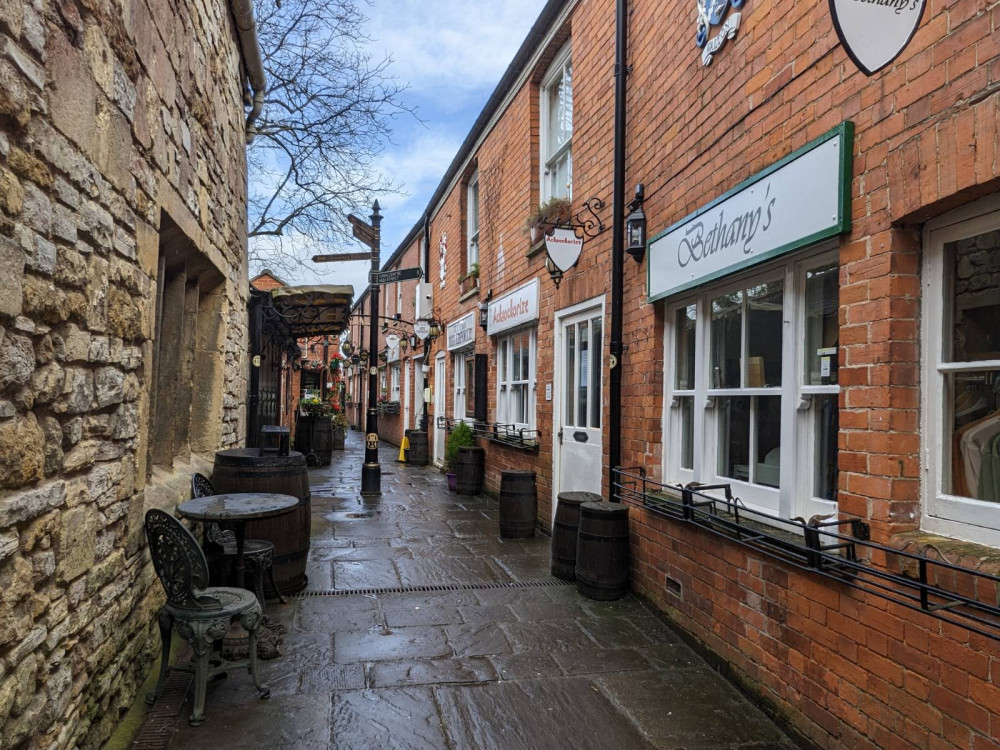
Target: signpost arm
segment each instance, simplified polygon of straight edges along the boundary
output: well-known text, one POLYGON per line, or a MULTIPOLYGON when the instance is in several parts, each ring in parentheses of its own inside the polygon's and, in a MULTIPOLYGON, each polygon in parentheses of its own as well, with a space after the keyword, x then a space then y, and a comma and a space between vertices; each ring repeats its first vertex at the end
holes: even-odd
MULTIPOLYGON (((365 496, 376 496, 381 494, 381 470, 378 453, 378 414, 377 367, 379 291, 379 284, 372 282, 369 287, 369 299, 370 321, 369 343, 368 402, 366 425, 366 448, 361 480, 361 494, 365 496)), ((377 274, 380 263, 380 228, 381 216, 377 199, 373 205, 371 217, 374 239, 371 249, 371 265, 372 275, 377 274)))

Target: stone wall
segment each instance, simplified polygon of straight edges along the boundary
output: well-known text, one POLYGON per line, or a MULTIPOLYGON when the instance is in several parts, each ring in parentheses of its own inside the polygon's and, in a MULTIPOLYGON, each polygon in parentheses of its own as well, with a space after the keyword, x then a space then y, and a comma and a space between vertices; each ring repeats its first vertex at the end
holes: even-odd
POLYGON ((246 196, 241 61, 227 3, 223 0, 6 0, 0 3, 0 743, 4 747, 99 747, 133 699, 159 645, 152 619, 163 597, 149 561, 142 529, 145 508, 171 506, 185 495, 189 472, 211 460, 212 449, 237 445, 243 437, 246 382, 246 196), (198 354, 217 362, 219 390, 194 402, 210 410, 181 459, 149 466, 150 387, 154 381, 157 284, 163 246, 159 228, 167 218, 217 280, 210 338, 198 341, 198 354))

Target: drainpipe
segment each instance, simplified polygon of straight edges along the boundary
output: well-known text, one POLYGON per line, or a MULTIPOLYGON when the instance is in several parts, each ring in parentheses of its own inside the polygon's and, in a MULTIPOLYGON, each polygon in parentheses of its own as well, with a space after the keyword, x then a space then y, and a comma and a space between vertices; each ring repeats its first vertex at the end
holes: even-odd
MULTIPOLYGON (((423 340, 423 354, 422 367, 424 396, 423 400, 423 413, 421 421, 421 431, 429 433, 429 409, 427 396, 429 385, 429 353, 430 349, 429 336, 423 340)), ((430 241, 429 214, 425 213, 423 230, 424 248, 423 252, 424 282, 429 284, 430 278, 430 241)))
POLYGON ((625 349, 623 345, 623 286, 625 199, 626 91, 626 78, 629 72, 626 65, 627 51, 627 0, 616 0, 616 43, 614 129, 614 146, 612 259, 610 337, 609 347, 611 356, 609 395, 610 416, 609 425, 609 500, 614 500, 614 478, 610 471, 621 466, 621 403, 623 358, 625 349))
POLYGON ((249 82, 253 92, 252 101, 252 109, 246 120, 245 137, 247 145, 252 143, 257 132, 254 125, 261 112, 267 87, 267 82, 257 35, 253 11, 252 0, 229 0, 240 42, 243 60, 249 82))

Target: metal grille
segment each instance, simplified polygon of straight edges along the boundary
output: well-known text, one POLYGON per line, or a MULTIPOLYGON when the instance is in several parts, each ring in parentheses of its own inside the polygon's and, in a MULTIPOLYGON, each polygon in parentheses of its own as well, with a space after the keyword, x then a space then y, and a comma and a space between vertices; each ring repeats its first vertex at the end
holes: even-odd
MULTIPOLYGON (((176 730, 176 721, 180 714, 194 674, 173 670, 169 674, 162 693, 146 714, 143 725, 131 745, 131 750, 161 750, 167 747, 170 739, 176 730)), ((186 658, 183 652, 179 658, 186 658)))
POLYGON ((492 589, 521 589, 572 585, 571 582, 555 578, 531 581, 495 582, 463 583, 426 585, 414 586, 335 590, 307 590, 299 593, 297 598, 330 597, 363 596, 415 593, 450 592, 456 591, 492 589))

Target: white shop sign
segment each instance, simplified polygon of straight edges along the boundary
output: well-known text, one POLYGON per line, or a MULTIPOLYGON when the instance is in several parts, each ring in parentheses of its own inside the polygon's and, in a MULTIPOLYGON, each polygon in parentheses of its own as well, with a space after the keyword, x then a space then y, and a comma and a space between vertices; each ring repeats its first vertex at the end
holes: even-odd
POLYGON ((850 229, 850 185, 853 124, 845 122, 820 138, 788 156, 653 238, 648 245, 647 281, 649 301, 666 297, 846 231, 850 229))
POLYGON ((470 313, 447 325, 447 347, 448 351, 452 351, 474 345, 475 339, 475 317, 474 313, 470 313))
POLYGON ((538 280, 534 279, 527 284, 489 303, 487 333, 492 336, 513 328, 536 321, 539 316, 538 300, 539 286, 538 280))
POLYGON ((837 34, 849 57, 865 74, 870 76, 888 65, 899 56, 909 43, 918 28, 925 6, 925 0, 828 0, 837 34))
POLYGON ((400 349, 398 345, 394 347, 387 347, 387 356, 386 363, 392 363, 400 361, 400 349))

